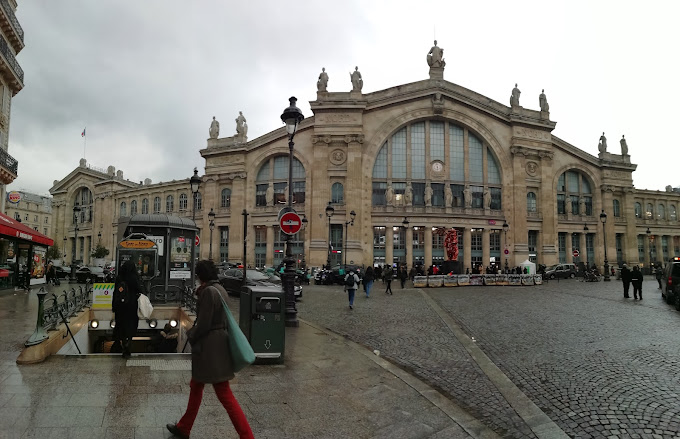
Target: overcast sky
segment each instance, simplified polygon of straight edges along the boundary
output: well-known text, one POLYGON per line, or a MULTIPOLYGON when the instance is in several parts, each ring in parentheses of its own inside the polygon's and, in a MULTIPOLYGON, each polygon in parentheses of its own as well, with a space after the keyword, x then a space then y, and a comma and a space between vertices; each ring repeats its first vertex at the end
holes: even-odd
POLYGON ((507 105, 514 83, 522 90, 520 105, 538 110, 538 96, 544 88, 556 126, 553 134, 595 156, 600 135, 605 131, 610 152, 620 154, 619 138, 625 133, 632 162, 639 165, 633 176, 636 188, 662 190, 667 185, 680 186, 678 174, 677 107, 680 100, 678 43, 680 2, 632 1, 404 1, 279 1, 79 0, 19 0, 17 16, 25 32, 25 47, 17 58, 25 73, 25 87, 13 100, 8 152, 19 160, 19 176, 8 189, 47 193, 55 179, 61 180, 76 167, 83 154, 90 165, 102 168, 113 165, 134 182, 149 177, 155 182, 191 177, 194 165, 203 173, 204 162, 197 151, 205 147, 212 115, 221 123, 220 137, 233 135, 238 110, 247 118, 249 140, 281 127, 280 114, 294 94, 305 116, 312 116, 308 102, 316 98, 316 82, 322 66, 330 76, 329 91, 350 91, 349 71, 358 66, 364 80, 364 93, 429 78, 425 58, 435 34, 446 60, 445 79, 507 105), (86 126, 86 151, 81 133, 86 126))

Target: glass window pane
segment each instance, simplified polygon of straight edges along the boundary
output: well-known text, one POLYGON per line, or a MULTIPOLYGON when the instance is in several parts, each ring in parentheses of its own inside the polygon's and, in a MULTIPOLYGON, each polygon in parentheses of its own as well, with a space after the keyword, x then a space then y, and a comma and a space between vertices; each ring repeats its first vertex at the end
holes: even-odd
POLYGON ((495 210, 501 210, 502 204, 501 206, 502 200, 502 193, 501 188, 490 188, 491 200, 491 202, 490 209, 495 210))
POLYGON ((374 165, 373 172, 373 178, 383 179, 387 179, 387 144, 385 143, 381 148, 376 158, 376 161, 374 165))
MULTIPOLYGON (((304 167, 300 161, 296 158, 294 156, 293 161, 293 170, 292 168, 293 179, 305 179, 305 172, 304 167)), ((286 159, 286 165, 288 164, 287 157, 286 159)), ((288 175, 286 171, 286 179, 288 175)))
POLYGON ((406 128, 403 128, 392 136, 392 178, 406 179, 406 128))
POLYGON ((222 190, 221 195, 221 207, 225 208, 230 207, 231 189, 226 188, 222 190))
POLYGON ((430 160, 439 160, 444 161, 444 123, 437 121, 430 121, 430 160))
POLYGON ((469 169, 470 181, 475 182, 483 182, 483 156, 482 143, 473 135, 469 133, 469 153, 470 151, 469 169))
POLYGON ((565 174, 563 174, 558 178, 557 191, 562 192, 563 192, 566 190, 565 181, 565 174))
POLYGON ((261 167, 256 179, 256 181, 268 181, 270 178, 269 164, 269 160, 267 160, 261 167))
POLYGON ((575 172, 571 171, 567 172, 567 191, 573 193, 578 193, 579 191, 579 179, 580 175, 575 172))
POLYGON ((439 184, 431 183, 431 187, 433 191, 432 200, 432 205, 437 206, 444 207, 444 184, 439 184))
POLYGON ((483 208, 483 187, 481 186, 470 186, 472 194, 472 208, 483 208))
POLYGON ((454 125, 450 125, 450 178, 455 181, 464 181, 464 154, 463 129, 454 125))
POLYGON ((536 212, 537 210, 536 194, 533 192, 529 192, 527 195, 527 211, 530 212, 536 212))
POLYGON ((416 123, 411 126, 411 152, 412 150, 411 159, 412 163, 411 174, 411 178, 416 179, 425 179, 425 122, 416 123))
POLYGON ((386 199, 385 194, 387 186, 387 182, 372 182, 372 205, 377 206, 382 206, 386 205, 386 199))
POLYGON ((581 191, 582 193, 591 194, 591 188, 589 183, 585 177, 583 176, 582 175, 581 184, 581 191))
POLYGON ((464 185, 455 184, 451 184, 451 188, 453 197, 453 207, 463 207, 464 205, 464 197, 463 193, 464 189, 464 185))
POLYGON ((501 182, 500 177, 500 173, 498 165, 494 156, 490 148, 487 148, 487 173, 488 183, 493 184, 500 184, 501 182))
POLYGON ((424 206, 425 204, 424 199, 425 183, 420 183, 412 182, 413 196, 413 206, 424 206))
POLYGON ((276 180, 283 179, 288 179, 288 156, 279 156, 274 158, 274 174, 273 178, 276 180))
POLYGON ((333 183, 331 191, 331 202, 334 203, 343 203, 344 201, 344 189, 342 184, 338 182, 334 183, 333 183))

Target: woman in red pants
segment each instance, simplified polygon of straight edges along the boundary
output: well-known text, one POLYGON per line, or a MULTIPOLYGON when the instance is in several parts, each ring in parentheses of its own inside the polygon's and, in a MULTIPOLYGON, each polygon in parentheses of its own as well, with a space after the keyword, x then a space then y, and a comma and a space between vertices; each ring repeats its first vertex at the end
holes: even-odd
POLYGON ((196 324, 187 333, 192 349, 192 378, 190 384, 190 395, 186 412, 177 424, 168 424, 167 428, 173 435, 185 439, 189 437, 201 403, 205 384, 212 384, 219 400, 225 408, 240 438, 254 438, 248 422, 238 402, 230 389, 229 382, 234 376, 230 355, 228 350, 227 319, 220 297, 227 299, 227 293, 218 281, 218 272, 213 262, 204 260, 196 263, 196 274, 201 284, 196 291, 198 301, 196 324))

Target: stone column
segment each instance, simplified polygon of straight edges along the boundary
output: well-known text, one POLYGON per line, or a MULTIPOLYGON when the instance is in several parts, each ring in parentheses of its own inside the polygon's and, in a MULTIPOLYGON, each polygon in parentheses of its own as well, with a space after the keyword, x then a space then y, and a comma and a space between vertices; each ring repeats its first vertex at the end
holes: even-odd
POLYGON ((387 225, 385 229, 385 265, 389 264, 390 266, 393 262, 393 243, 394 243, 393 239, 394 233, 392 225, 387 225))
MULTIPOLYGON (((249 263, 255 268, 255 227, 251 223, 252 219, 249 215, 249 223, 247 232, 246 243, 246 255, 245 260, 249 261, 249 263)), ((231 244, 232 242, 236 243, 236 241, 232 241, 231 234, 231 226, 229 231, 230 237, 230 247, 229 249, 230 259, 232 259, 231 255, 231 251, 233 247, 231 244)), ((241 252, 242 252, 243 241, 240 242, 241 252)))
POLYGON ((266 228, 266 252, 265 265, 269 266, 273 266, 274 262, 274 227, 269 224, 266 228))
POLYGON ((463 274, 466 268, 472 268, 471 257, 471 228, 466 227, 463 232, 464 247, 463 274))
POLYGON ((405 245, 406 253, 406 259, 407 271, 413 266, 412 260, 413 262, 413 228, 409 226, 406 230, 405 237, 406 241, 405 245))
POLYGON ((490 257, 490 232, 488 228, 482 229, 482 264, 485 268, 489 265, 490 257))
POLYGON ((584 263, 585 266, 587 263, 587 253, 586 234, 584 233, 580 233, 579 236, 579 248, 580 256, 579 260, 584 263))
POLYGON ((662 241, 662 235, 656 235, 656 237, 654 243, 656 247, 656 257, 654 262, 663 262, 662 241))
MULTIPOLYGON (((538 244, 541 251, 543 264, 549 266, 558 263, 557 242, 557 221, 556 188, 554 184, 550 183, 544 183, 540 189, 539 204, 539 210, 543 220, 540 234, 541 238, 538 244)), ((553 167, 553 161, 548 155, 540 161, 540 173, 542 182, 553 182, 555 178, 553 167)))
POLYGON ((433 236, 432 227, 426 225, 424 232, 424 237, 425 243, 424 250, 424 265, 425 269, 432 265, 432 258, 433 236))
POLYGON ((635 201, 631 190, 627 188, 624 192, 623 198, 622 215, 626 221, 626 231, 624 237, 624 260, 631 266, 639 263, 638 259, 639 259, 637 247, 637 221, 635 215, 635 201))

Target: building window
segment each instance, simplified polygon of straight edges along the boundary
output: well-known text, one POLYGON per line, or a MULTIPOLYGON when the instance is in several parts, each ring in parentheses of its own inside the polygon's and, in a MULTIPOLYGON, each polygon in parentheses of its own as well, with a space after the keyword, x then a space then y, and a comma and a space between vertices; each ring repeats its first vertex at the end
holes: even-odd
POLYGON ((179 195, 179 211, 183 211, 187 210, 188 200, 187 194, 183 193, 179 195))
POLYGON ((48 224, 48 217, 45 217, 44 219, 44 223, 47 224, 48 224))
POLYGON ((226 188, 221 191, 221 202, 220 207, 223 208, 228 208, 230 207, 231 199, 231 189, 227 188, 226 188))
POLYGON ((34 222, 36 222, 37 224, 38 220, 38 216, 36 215, 34 215, 34 222))
POLYGON ((343 224, 331 224, 331 244, 332 248, 331 253, 331 266, 339 265, 343 263, 343 256, 342 252, 344 251, 343 244, 343 224))
POLYGON ((533 192, 528 192, 527 195, 527 212, 536 212, 537 210, 537 205, 536 194, 533 192))
POLYGON ((148 214, 149 212, 149 203, 147 198, 144 198, 142 201, 142 214, 148 214))
POLYGON ((558 253, 559 263, 566 263, 566 233, 562 232, 558 233, 558 253))
POLYGON ((267 188, 270 186, 267 184, 257 184, 256 187, 256 206, 265 206, 267 205, 266 198, 266 194, 267 188))
POLYGON ((263 268, 265 264, 266 260, 267 243, 266 240, 266 232, 267 230, 265 226, 255 227, 255 264, 256 268, 263 268))
POLYGON ((657 215, 658 219, 664 220, 666 219, 665 210, 665 206, 662 204, 658 204, 657 211, 657 215))
POLYGON ((82 224, 83 223, 92 221, 92 211, 93 197, 91 191, 87 188, 83 187, 76 192, 76 196, 74 202, 79 204, 80 210, 78 221, 82 224))
POLYGON ((669 258, 669 249, 668 236, 662 236, 661 238, 662 242, 662 246, 663 260, 668 260, 669 258))
POLYGON ((132 200, 130 206, 130 215, 136 215, 137 213, 137 202, 136 200, 132 200))
POLYGON ((174 196, 170 195, 169 194, 166 198, 166 213, 172 213, 174 209, 174 196))
POLYGON ((156 214, 160 213, 161 209, 161 201, 160 197, 156 197, 154 198, 153 213, 156 214))
POLYGON ((672 204, 669 207, 669 219, 672 221, 676 221, 677 219, 677 217, 676 206, 672 204))
POLYGON ((127 206, 126 202, 121 202, 120 205, 120 214, 119 216, 123 217, 127 216, 127 206))
POLYGON ((331 191, 331 203, 338 204, 343 204, 344 202, 344 188, 342 183, 336 182, 332 184, 331 191))
POLYGON ((648 202, 647 207, 645 214, 647 219, 653 219, 654 217, 654 211, 653 206, 650 202, 649 204, 648 202))
POLYGON ((220 261, 225 262, 229 260, 228 256, 229 238, 229 227, 220 227, 219 230, 220 241, 219 242, 219 247, 220 261))
POLYGON ((42 234, 47 235, 48 231, 48 229, 46 228, 44 228, 44 233, 42 234))
POLYGON ((25 214, 25 219, 24 217, 25 222, 28 222, 29 220, 29 214, 25 214))
POLYGON ((618 265, 623 263, 623 234, 616 234, 615 239, 616 253, 617 261, 618 265))
POLYGON ((381 265, 385 265, 385 252, 386 230, 385 226, 373 226, 373 266, 381 265))
POLYGON ((621 217, 620 203, 619 200, 615 199, 613 201, 613 209, 614 217, 621 217))
POLYGON ((202 194, 199 192, 198 191, 195 195, 195 200, 194 198, 195 205, 194 209, 198 211, 202 210, 202 194))
MULTIPOLYGON (((281 204, 286 203, 288 180, 289 157, 280 155, 268 158, 261 166, 256 178, 256 206, 266 206, 266 191, 269 184, 273 184, 274 194, 274 204, 281 204)), ((293 195, 292 204, 301 204, 305 202, 306 184, 306 176, 304 168, 302 164, 297 158, 293 158, 292 171, 292 176, 293 184, 292 191, 293 195)))
MULTIPOLYGON (((569 209, 573 215, 581 215, 592 216, 592 195, 591 186, 586 176, 577 170, 570 170, 560 175, 558 179, 557 190, 557 214, 566 214, 569 209), (569 201, 569 206, 566 205, 569 201)), ((559 261, 564 263, 566 261, 559 261)))
POLYGON ((640 261, 644 261, 645 259, 645 236, 643 235, 639 235, 637 236, 638 256, 638 260, 640 261))
POLYGON ((642 207, 641 203, 637 202, 635 204, 635 217, 638 218, 642 218, 642 207))
MULTIPOLYGON (((428 176, 432 174, 431 162, 435 160, 444 162, 444 171, 453 182, 461 184, 460 196, 454 191, 454 207, 463 207, 462 190, 464 183, 474 183, 479 190, 477 195, 476 208, 483 208, 483 190, 486 186, 490 190, 492 198, 492 209, 500 210, 501 192, 501 169, 492 149, 484 144, 482 140, 470 131, 448 122, 434 121, 427 121, 414 123, 400 129, 392 134, 379 150, 373 168, 373 193, 372 202, 374 206, 386 205, 383 194, 389 182, 398 196, 396 185, 411 181, 414 206, 424 206, 424 193, 428 176), (407 166, 407 157, 410 157, 410 166, 407 166), (466 172, 469 176, 469 181, 465 181, 466 172)), ((432 206, 444 207, 444 186, 431 183, 433 193, 432 206)), ((395 205, 399 205, 399 197, 395 197, 395 205)))

